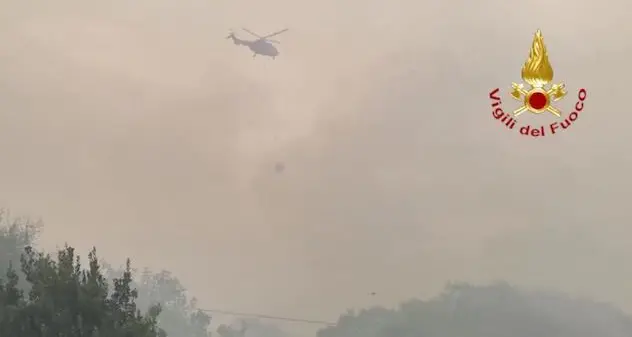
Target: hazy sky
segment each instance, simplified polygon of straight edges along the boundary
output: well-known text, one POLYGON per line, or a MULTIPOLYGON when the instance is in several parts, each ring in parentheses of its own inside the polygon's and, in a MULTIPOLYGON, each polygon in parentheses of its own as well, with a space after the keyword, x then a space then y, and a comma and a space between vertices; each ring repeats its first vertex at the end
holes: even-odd
POLYGON ((48 2, 1 0, 0 11, 0 204, 18 214, 45 219, 42 244, 49 249, 67 242, 85 252, 93 245, 114 264, 130 255, 137 266, 171 269, 199 297, 201 306, 332 320, 348 307, 375 304, 392 305, 406 298, 433 295, 449 280, 484 282, 502 279, 522 285, 558 289, 614 302, 632 311, 631 219, 628 203, 632 157, 630 153, 629 60, 632 49, 629 1, 412 1, 169 0, 103 1, 96 5, 74 0, 48 2), (557 79, 566 83, 570 94, 558 107, 570 110, 580 86, 589 91, 585 110, 567 133, 535 140, 508 131, 491 118, 489 90, 520 81, 520 71, 536 28, 542 29, 557 79), (225 39, 230 28, 246 39, 242 26, 263 34, 287 27, 291 30, 279 36, 281 56, 276 60, 252 59, 250 52, 225 39), (273 170, 278 161, 286 166, 281 174, 273 170))

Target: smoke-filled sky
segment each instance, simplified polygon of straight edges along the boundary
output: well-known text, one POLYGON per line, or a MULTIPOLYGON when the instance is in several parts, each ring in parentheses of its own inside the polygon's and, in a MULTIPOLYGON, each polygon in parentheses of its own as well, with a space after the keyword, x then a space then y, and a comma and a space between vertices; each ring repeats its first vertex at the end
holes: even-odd
POLYGON ((629 1, 420 1, 154 0, 85 2, 74 0, 49 2, 3 0, 0 6, 0 206, 46 221, 41 244, 50 249, 67 242, 85 252, 94 244, 104 258, 119 264, 129 255, 137 266, 171 269, 200 300, 200 306, 332 320, 349 307, 377 304, 391 305, 408 298, 436 294, 448 280, 486 282, 501 279, 529 287, 557 289, 613 302, 632 311, 631 220, 627 203, 631 165, 628 61, 632 49, 629 1), (588 97, 579 119, 565 133, 534 140, 509 131, 491 117, 489 90, 501 86, 508 111, 511 107, 506 88, 518 80, 536 28, 542 29, 557 81, 565 81, 570 95, 557 105, 564 110, 572 109, 578 88, 587 87, 588 97), (230 28, 246 39, 242 26, 263 34, 285 28, 277 61, 259 57, 225 39, 230 28))

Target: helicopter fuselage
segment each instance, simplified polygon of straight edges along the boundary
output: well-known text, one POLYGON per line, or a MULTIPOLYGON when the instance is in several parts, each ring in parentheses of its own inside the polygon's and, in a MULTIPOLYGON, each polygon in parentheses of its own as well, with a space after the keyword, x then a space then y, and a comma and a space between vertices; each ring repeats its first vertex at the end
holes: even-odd
POLYGON ((268 42, 264 40, 258 40, 254 41, 250 41, 247 45, 252 52, 256 54, 273 57, 273 58, 279 55, 279 51, 275 46, 268 42))
POLYGON ((253 52, 255 56, 260 55, 269 56, 273 58, 277 57, 279 54, 279 50, 268 41, 261 39, 252 41, 246 40, 242 40, 237 38, 232 34, 226 38, 232 39, 235 44, 239 46, 245 46, 253 52))
POLYGON ((259 38, 255 40, 242 40, 238 38, 232 32, 225 38, 232 39, 235 44, 238 45, 247 46, 253 53, 253 59, 257 55, 269 56, 274 59, 280 54, 278 50, 272 43, 278 43, 278 41, 267 39, 270 37, 275 36, 288 30, 286 29, 282 30, 272 34, 267 35, 262 37, 246 29, 245 30, 252 35, 253 35, 259 38))

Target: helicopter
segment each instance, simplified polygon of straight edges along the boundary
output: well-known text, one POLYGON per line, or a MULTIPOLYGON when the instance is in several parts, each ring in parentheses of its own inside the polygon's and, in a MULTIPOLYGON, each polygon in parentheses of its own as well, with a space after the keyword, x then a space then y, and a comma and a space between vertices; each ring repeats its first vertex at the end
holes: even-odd
POLYGON ((277 48, 272 43, 279 44, 280 42, 275 40, 271 40, 268 38, 281 34, 289 29, 284 29, 271 34, 265 36, 261 36, 245 28, 242 28, 243 30, 256 37, 258 40, 243 40, 236 37, 232 30, 226 39, 232 39, 235 45, 240 45, 247 46, 253 53, 253 59, 258 55, 269 56, 274 59, 280 54, 277 48))

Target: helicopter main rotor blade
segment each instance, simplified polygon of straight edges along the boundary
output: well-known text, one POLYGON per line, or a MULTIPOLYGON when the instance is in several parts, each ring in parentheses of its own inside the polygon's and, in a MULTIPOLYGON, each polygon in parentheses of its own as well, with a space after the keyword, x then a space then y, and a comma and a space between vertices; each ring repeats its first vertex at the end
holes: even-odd
POLYGON ((277 44, 280 44, 280 42, 276 40, 273 40, 265 39, 265 41, 277 44))
POLYGON ((286 29, 281 30, 277 32, 264 36, 262 39, 266 39, 280 34, 289 30, 289 29, 286 28, 286 29))
POLYGON ((264 38, 253 32, 245 28, 242 28, 243 30, 256 37, 260 39, 264 39, 264 38))

